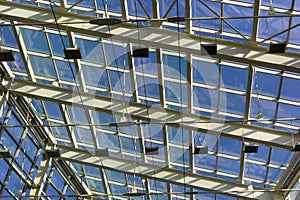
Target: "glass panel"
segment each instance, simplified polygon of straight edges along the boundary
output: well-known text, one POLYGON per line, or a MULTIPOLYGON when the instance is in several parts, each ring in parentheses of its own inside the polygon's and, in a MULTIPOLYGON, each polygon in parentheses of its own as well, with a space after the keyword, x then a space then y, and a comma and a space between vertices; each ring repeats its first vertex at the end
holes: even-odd
POLYGON ((159 140, 162 141, 163 139, 163 130, 162 132, 163 126, 159 124, 143 124, 142 126, 145 139, 146 138, 150 138, 155 140, 159 140))
MULTIPOLYGON (((283 2, 284 1, 278 0, 272 0, 272 4, 274 7, 283 8, 289 9, 291 8, 291 4, 292 0, 287 0, 283 2)), ((270 1, 268 0, 262 0, 262 5, 270 6, 270 1)), ((296 5, 297 3, 296 4, 297 0, 296 0, 295 3, 296 5)))
MULTIPOLYGON (((111 114, 103 113, 101 112, 93 111, 93 115, 94 123, 99 124, 107 124, 114 123, 116 121, 113 115, 111 114)), ((98 127, 100 128, 109 130, 116 131, 116 127, 112 126, 100 126, 102 127, 98 127)))
MULTIPOLYGON (((252 30, 253 19, 248 18, 246 19, 231 19, 227 20, 229 23, 241 33, 246 35, 251 36, 252 30)), ((224 16, 249 16, 253 15, 253 8, 238 6, 228 4, 224 4, 224 16)), ((224 30, 229 32, 236 33, 235 31, 226 24, 224 22, 224 30)))
MULTIPOLYGON (((29 174, 29 172, 32 166, 32 163, 26 156, 23 152, 19 152, 19 153, 16 159, 17 163, 19 163, 22 168, 23 168, 23 170, 29 174)), ((35 156, 34 154, 33 156, 35 156)))
POLYGON ((84 168, 86 175, 91 176, 97 177, 99 180, 100 176, 100 172, 99 168, 86 165, 85 164, 84 168))
POLYGON ((167 101, 171 101, 173 102, 187 104, 187 85, 182 83, 181 84, 179 83, 169 81, 165 81, 165 85, 164 83, 165 89, 165 93, 166 99, 167 101))
MULTIPOLYGON (((144 185, 142 181, 141 177, 134 175, 127 174, 129 175, 127 175, 128 179, 128 184, 137 186, 142 187, 144 187, 144 185)), ((145 192, 144 190, 143 192, 145 192)))
POLYGON ((65 183, 64 179, 62 177, 58 172, 59 171, 55 170, 51 178, 51 182, 54 184, 57 189, 62 190, 65 183))
MULTIPOLYGON (((177 194, 180 196, 184 196, 186 198, 190 198, 190 195, 188 194, 183 194, 186 193, 190 192, 190 188, 179 185, 173 184, 171 184, 172 192, 177 193, 175 192, 179 193, 183 193, 181 194, 177 194)), ((171 198, 174 199, 178 199, 176 198, 171 198)))
POLYGON ((242 142, 240 140, 236 140, 228 138, 220 137, 219 140, 219 152, 222 153, 232 155, 239 156, 241 155, 242 147, 242 142))
POLYGON ((265 180, 266 176, 267 167, 265 166, 260 165, 256 164, 252 164, 252 163, 245 162, 245 166, 244 177, 247 177, 251 179, 252 178, 260 180, 265 180))
POLYGON ((194 142, 195 146, 208 146, 209 151, 217 152, 216 151, 216 146, 218 141, 218 137, 215 135, 201 133, 195 132, 194 135, 194 142))
POLYGON ((255 80, 253 80, 253 87, 252 85, 253 90, 252 92, 256 94, 256 81, 258 85, 258 93, 274 97, 277 97, 278 95, 279 84, 280 80, 280 76, 258 72, 257 73, 257 82, 255 78, 255 80))
MULTIPOLYGON (((262 38, 267 38, 272 36, 282 31, 288 29, 289 19, 288 17, 283 17, 281 18, 265 18, 259 19, 259 21, 258 36, 262 38)), ((272 40, 276 40, 282 42, 286 41, 287 32, 283 32, 285 33, 281 33, 280 35, 273 38, 272 39, 272 40)), ((268 11, 262 10, 261 11, 261 15, 268 16, 268 11)), ((278 15, 284 15, 281 13, 275 13, 278 15)))
POLYGON ((92 135, 90 130, 88 129, 76 127, 74 128, 76 139, 78 142, 82 142, 84 143, 93 145, 94 144, 92 135))
POLYGON ((82 58, 82 60, 87 61, 93 63, 100 64, 104 64, 104 60, 103 55, 102 46, 100 42, 87 40, 81 39, 76 39, 77 46, 79 47, 81 52, 82 58))
POLYGON ((17 48, 17 45, 12 28, 13 27, 7 26, 2 26, 0 27, 1 29, 1 34, 2 44, 6 46, 9 46, 17 48))
POLYGON ((298 92, 296 92, 300 90, 300 80, 296 79, 295 79, 284 77, 283 79, 281 93, 281 98, 293 100, 300 102, 300 93, 298 92))
POLYGON ((70 117, 72 122, 74 123, 78 123, 87 124, 88 122, 85 111, 84 110, 84 109, 76 107, 73 107, 69 106, 68 108, 70 117))
POLYGON ((259 101, 259 105, 258 105, 258 101, 257 98, 251 98, 250 112, 250 116, 254 118, 256 118, 258 114, 258 106, 259 106, 260 107, 260 111, 262 114, 263 118, 268 119, 274 119, 275 115, 276 107, 276 102, 260 99, 259 101))
MULTIPOLYGON (((287 104, 279 103, 278 112, 278 118, 298 118, 300 111, 300 107, 292 105, 287 104)), ((296 120, 292 121, 283 121, 283 123, 286 123, 300 126, 300 122, 296 120)))
POLYGON ((71 47, 70 46, 67 36, 61 36, 57 34, 53 34, 49 33, 48 35, 50 42, 52 50, 52 51, 54 55, 64 57, 64 45, 67 48, 71 47))
POLYGON ((162 58, 164 70, 164 75, 167 77, 179 79, 185 80, 187 76, 186 62, 185 58, 176 56, 167 55, 163 54, 162 58), (181 73, 181 77, 180 75, 181 73))
POLYGON ((294 155, 294 152, 289 151, 281 149, 276 148, 272 148, 271 158, 270 162, 274 164, 276 164, 282 166, 288 166, 290 161, 294 155))
POLYGON ((244 69, 237 68, 226 66, 222 66, 222 75, 223 87, 228 88, 245 91, 247 88, 248 71, 244 69))
POLYGON ((223 111, 232 113, 237 114, 243 115, 244 113, 245 108, 246 98, 245 96, 229 93, 227 93, 221 92, 220 96, 221 96, 220 104, 221 106, 221 110, 223 111))
MULTIPOLYGON (((20 53, 18 52, 13 52, 14 58, 15 58, 15 62, 9 62, 7 63, 12 71, 22 72, 25 73, 27 72, 24 64, 20 53)), ((16 77, 17 79, 17 76, 16 77)))
POLYGON ((239 160, 235 160, 227 158, 219 157, 218 160, 218 170, 223 172, 233 174, 238 175, 240 170, 240 162, 239 160))
MULTIPOLYGON (((33 161, 35 157, 38 149, 31 139, 27 137, 26 137, 25 141, 22 144, 23 150, 24 148, 26 153, 33 161)), ((30 165, 31 167, 31 164, 30 165)))
POLYGON ((106 53, 107 65, 119 68, 124 68, 128 69, 129 68, 128 61, 128 53, 124 47, 123 46, 108 44, 104 44, 105 49, 106 53))
POLYGON ((202 83, 215 86, 219 85, 219 65, 218 65, 214 63, 210 63, 201 61, 193 60, 193 64, 192 62, 193 68, 193 80, 196 82, 202 83))
POLYGON ((169 143, 177 144, 183 146, 181 145, 189 146, 189 132, 186 130, 181 129, 183 128, 176 128, 171 126, 167 126, 168 138, 169 143))
MULTIPOLYGON (((96 7, 94 5, 94 1, 92 0, 83 0, 85 1, 81 1, 78 5, 79 6, 91 8, 92 8, 96 7)), ((68 0, 68 4, 71 4, 72 5, 78 2, 78 0, 68 0)), ((104 7, 100 8, 100 9, 104 9, 102 8, 104 7)))
POLYGON ((59 196, 59 194, 51 184, 50 183, 47 189, 46 194, 50 196, 59 196))
POLYGON ((204 107, 205 108, 209 108, 215 110, 218 108, 218 91, 214 90, 212 90, 195 86, 193 88, 193 100, 194 106, 204 107))
POLYGON ((144 17, 148 18, 148 17, 145 12, 141 6, 140 2, 141 2, 143 6, 146 10, 149 15, 152 16, 152 5, 151 1, 144 0, 138 1, 133 0, 129 0, 127 1, 128 7, 128 11, 130 15, 144 17))
POLYGON ((138 94, 142 96, 150 97, 155 98, 160 98, 159 89, 158 79, 157 78, 153 78, 145 77, 137 75, 137 80, 138 94))
POLYGON ((88 183, 90 189, 93 190, 101 192, 104 192, 103 182, 98 180, 95 180, 87 179, 88 183))
POLYGON ((132 93, 131 80, 130 74, 126 73, 125 76, 123 72, 116 71, 110 70, 109 69, 109 73, 111 84, 112 90, 117 91, 123 92, 132 93))
POLYGON ((194 158, 194 163, 196 167, 200 167, 213 170, 216 170, 216 156, 207 154, 202 154, 196 155, 195 153, 194 158))
POLYGON ((185 164, 189 164, 189 151, 188 149, 178 148, 170 146, 169 148, 170 160, 171 162, 175 162, 185 164))
MULTIPOLYGON (((12 127, 14 128, 7 128, 7 129, 15 140, 16 140, 18 143, 20 139, 23 132, 24 128, 16 127, 12 127)), ((18 120, 14 114, 13 114, 11 115, 10 115, 7 125, 9 126, 13 126, 17 125, 15 126, 21 125, 20 121, 18 120)))
MULTIPOLYGON (((118 12, 116 13, 121 13, 121 8, 120 1, 106 1, 107 3, 107 7, 109 11, 118 12)), ((96 0, 98 1, 102 1, 103 3, 103 0, 96 0)), ((106 9, 101 9, 104 10, 106 9)))
POLYGON ((48 115, 48 117, 60 120, 63 120, 62 116, 61 111, 58 104, 53 103, 45 101, 44 100, 44 105, 48 115))
POLYGON ((272 182, 273 183, 277 183, 283 172, 283 170, 269 167, 268 170, 269 170, 268 173, 268 181, 272 182))
POLYGON ((59 126, 57 127, 53 127, 51 128, 52 132, 53 133, 55 137, 66 139, 69 139, 69 134, 68 136, 67 128, 63 126, 59 126))
POLYGON ((247 158, 260 161, 266 163, 268 160, 269 155, 270 147, 265 146, 261 145, 259 145, 258 152, 256 153, 247 153, 246 156, 247 158))
MULTIPOLYGON (((133 152, 139 153, 140 151, 140 145, 139 140, 134 139, 125 137, 121 137, 122 149, 124 151, 131 152, 135 153, 133 152)), ((137 156, 136 154, 135 156, 137 156)))
POLYGON ((126 178, 124 173, 122 173, 110 170, 105 170, 105 174, 106 174, 108 180, 114 181, 122 183, 125 183, 126 182, 126 178))
POLYGON ((59 76, 61 80, 67 81, 74 82, 74 76, 77 83, 77 73, 75 68, 74 63, 71 63, 63 61, 55 60, 56 65, 59 76))
POLYGON ((134 62, 136 71, 141 72, 148 74, 153 74, 157 75, 158 73, 158 68, 157 64, 156 53, 154 52, 149 52, 149 57, 145 58, 134 58, 134 62))
MULTIPOLYGON (((206 17, 216 17, 216 15, 198 0, 192 0, 192 14, 193 18, 206 17)), ((219 28, 220 26, 220 20, 200 20, 202 21, 193 20, 192 22, 194 26, 198 26, 216 30, 218 26, 219 28)), ((216 13, 220 16, 221 14, 221 3, 219 2, 207 1, 203 1, 204 3, 216 13)))
POLYGON ((12 193, 16 195, 18 194, 18 190, 23 188, 22 184, 23 185, 24 184, 20 179, 16 173, 17 172, 13 171, 12 172, 9 177, 7 184, 7 186, 5 187, 9 188, 9 189, 12 193))
MULTIPOLYGON (((177 6, 176 2, 168 14, 167 17, 178 16, 185 16, 185 2, 183 1, 177 1, 179 9, 177 11, 177 6)), ((159 1, 159 12, 161 16, 159 17, 163 18, 166 14, 167 11, 170 7, 174 1, 172 0, 162 0, 164 1, 159 1)))
POLYGON ((21 32, 23 36, 26 46, 27 50, 39 52, 48 54, 50 53, 47 41, 46 36, 44 32, 32 30, 26 29, 21 28, 21 32))
POLYGON ((107 77, 106 70, 102 68, 92 67, 84 65, 83 64, 82 68, 85 79, 86 84, 91 86, 104 88, 108 88, 108 82, 107 77))
POLYGON ((237 200, 237 198, 233 197, 220 194, 216 194, 216 200, 237 200))
MULTIPOLYGON (((7 173, 9 168, 8 164, 3 160, 5 159, 0 159, 0 164, 1 168, 0 173, 0 180, 3 184, 4 179, 5 181, 6 175, 7 173)), ((2 139, 1 140, 2 142, 2 139)))
POLYGON ((115 184, 109 183, 109 187, 112 193, 115 194, 123 194, 128 192, 128 190, 126 186, 117 185, 115 184))
POLYGON ((51 59, 42 57, 34 56, 29 56, 30 58, 31 63, 35 74, 41 76, 47 77, 50 78, 56 78, 56 74, 53 63, 51 59))
POLYGON ((149 183, 150 189, 156 191, 167 192, 167 183, 156 180, 150 179, 149 183))
POLYGON ((98 140, 100 146, 106 148, 114 149, 116 150, 120 150, 120 146, 118 138, 118 136, 116 135, 101 133, 97 132, 98 140))
MULTIPOLYGON (((14 155, 15 151, 16 151, 17 145, 7 133, 8 132, 4 131, 1 136, 1 138, 0 138, 2 143, 9 151, 11 155, 14 155)), ((14 132, 11 133, 14 135, 14 132)))
POLYGON ((158 144, 153 142, 153 140, 148 141, 150 142, 145 142, 145 147, 152 147, 150 148, 158 147, 158 155, 147 155, 149 164, 153 163, 153 165, 162 165, 162 163, 160 164, 157 162, 153 160, 153 158, 157 159, 164 160, 165 157, 164 146, 163 144, 158 144))
MULTIPOLYGON (((300 40, 298 36, 298 34, 300 29, 299 25, 298 27, 296 27, 290 31, 290 37, 289 42, 295 44, 299 45, 300 44, 300 40)), ((292 19, 292 25, 290 26, 293 26, 300 23, 300 18, 298 17, 296 17, 292 19)), ((295 1, 295 9, 300 10, 300 1, 295 1)))

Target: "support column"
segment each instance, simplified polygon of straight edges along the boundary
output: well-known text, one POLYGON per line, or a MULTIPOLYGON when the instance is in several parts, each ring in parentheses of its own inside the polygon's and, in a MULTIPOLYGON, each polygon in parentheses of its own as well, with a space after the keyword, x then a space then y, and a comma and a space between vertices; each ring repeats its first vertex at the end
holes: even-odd
POLYGON ((7 91, 3 91, 5 90, 0 89, 0 116, 3 116, 4 113, 3 113, 9 97, 9 92, 7 91))
MULTIPOLYGON (((35 179, 34 180, 34 184, 31 189, 30 192, 30 196, 40 196, 45 183, 46 183, 47 173, 48 169, 52 162, 52 158, 49 158, 49 160, 45 154, 43 154, 42 160, 38 171, 35 179)), ((37 198, 35 197, 30 197, 29 200, 33 200, 37 198)))

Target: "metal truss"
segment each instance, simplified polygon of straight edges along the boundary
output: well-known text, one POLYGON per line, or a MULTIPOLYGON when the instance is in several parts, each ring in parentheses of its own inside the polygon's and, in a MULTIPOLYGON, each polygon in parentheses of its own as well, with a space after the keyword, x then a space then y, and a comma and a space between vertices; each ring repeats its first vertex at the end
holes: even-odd
MULTIPOLYGON (((154 27, 142 27, 127 23, 108 27, 92 25, 88 23, 93 17, 67 12, 83 1, 79 1, 67 9, 54 10, 61 30, 66 30, 71 44, 74 45, 74 32, 104 38, 110 38, 127 44, 127 49, 130 53, 133 44, 143 45, 155 48, 156 57, 158 64, 159 98, 161 107, 149 106, 139 103, 139 97, 136 80, 136 73, 133 59, 128 54, 131 82, 134 89, 133 98, 135 102, 125 102, 120 100, 87 93, 84 81, 80 78, 80 92, 54 86, 37 83, 32 66, 28 61, 29 56, 20 29, 18 22, 30 25, 39 25, 49 28, 57 28, 50 9, 32 6, 8 1, 0 0, 0 15, 3 19, 14 21, 14 33, 18 38, 17 42, 26 68, 29 81, 14 79, 11 70, 6 70, 9 75, 1 83, 5 91, 1 98, 1 113, 9 95, 18 95, 40 100, 44 100, 61 104, 60 109, 63 114, 64 123, 72 124, 67 112, 67 105, 84 107, 91 126, 93 126, 93 118, 89 110, 94 110, 123 116, 123 111, 127 109, 126 115, 136 122, 167 124, 173 126, 188 129, 190 144, 193 144, 192 132, 197 131, 240 140, 246 142, 253 142, 273 147, 277 147, 289 150, 293 148, 294 144, 300 142, 300 135, 291 133, 249 125, 244 122, 230 122, 214 119, 196 114, 190 114, 193 110, 193 79, 191 63, 194 55, 201 55, 200 43, 218 43, 218 54, 211 57, 215 59, 222 59, 237 62, 245 63, 249 65, 244 118, 246 122, 249 118, 253 79, 253 67, 258 66, 285 71, 300 73, 299 55, 288 52, 280 55, 268 54, 266 47, 257 46, 258 30, 259 22, 258 18, 253 19, 252 35, 249 39, 250 43, 246 44, 230 41, 193 35, 193 29, 191 21, 186 22, 186 33, 179 33, 173 31, 160 29, 161 23, 152 23, 154 27), (188 89, 188 112, 183 112, 167 109, 164 85, 164 71, 162 65, 162 50, 178 51, 179 43, 181 53, 186 55, 187 61, 187 81, 190 85, 188 89)), ((67 126, 68 132, 73 148, 58 146, 62 151, 62 159, 101 168, 101 171, 107 194, 109 194, 108 183, 102 168, 107 169, 117 169, 122 172, 132 174, 138 171, 140 176, 144 178, 146 183, 149 177, 168 182, 168 193, 172 193, 170 183, 184 185, 192 189, 201 189, 235 196, 242 199, 281 199, 289 193, 259 191, 256 187, 252 192, 243 182, 245 156, 241 155, 239 182, 236 183, 194 174, 193 152, 193 145, 190 146, 189 156, 190 160, 189 169, 191 173, 184 174, 180 171, 168 168, 170 163, 169 159, 167 131, 165 125, 163 130, 164 136, 163 141, 165 148, 165 160, 167 164, 167 168, 156 168, 146 162, 145 156, 142 157, 143 162, 138 164, 139 170, 133 170, 138 165, 128 160, 111 157, 104 158, 103 163, 99 163, 98 158, 86 151, 77 150, 78 145, 75 137, 74 130, 67 126)), ((284 187, 290 189, 299 178, 300 173, 293 172, 293 176, 289 175, 298 159, 299 154, 295 154, 291 162, 276 185, 276 189, 280 189, 285 182, 284 187), (284 181, 288 175, 288 182, 284 181)), ((129 17, 126 0, 121 0, 122 19, 127 21, 129 17)), ((45 173, 42 167, 34 183, 41 186, 45 173)), ((159 18, 158 0, 152 0, 154 18, 159 18)), ((259 15, 261 8, 261 0, 255 0, 254 9, 254 15, 259 15)), ((186 18, 191 18, 191 0, 185 0, 186 5, 186 18)), ((141 153, 144 154, 144 147, 143 134, 140 126, 138 126, 140 139, 141 153)), ((41 188, 32 188, 31 195, 41 194, 41 188)), ((75 61, 76 70, 80 71, 81 66, 80 61, 75 61)), ((92 192, 85 186, 84 190, 90 195, 92 192)), ((150 191, 149 183, 145 185, 146 191, 150 191)), ((225 1, 228 3, 243 4, 240 2, 225 1)), ((94 144, 97 149, 98 143, 94 137, 94 144)), ((47 161, 43 161, 42 166, 48 166, 47 161)), ((97 132, 91 127, 92 136, 97 132)), ((55 139, 51 137, 52 143, 56 143, 55 139)), ((279 103, 280 98, 280 91, 277 97, 279 103)), ((175 0, 168 11, 174 6, 175 0)), ((60 169, 60 163, 55 162, 60 169)), ((65 0, 60 4, 67 4, 65 0)), ((292 21, 291 16, 289 28, 292 21)), ((151 199, 148 194, 147 199, 151 199)), ((299 165, 294 168, 298 169, 299 165)))
MULTIPOLYGON (((182 112, 156 106, 149 107, 143 104, 132 102, 125 102, 121 100, 82 92, 79 97, 76 91, 32 82, 24 80, 14 79, 3 80, 3 86, 12 94, 30 97, 36 99, 49 101, 68 105, 79 106, 83 103, 86 108, 114 114, 122 116, 124 108, 129 112, 125 115, 130 117, 134 120, 143 120, 150 123, 170 124, 197 131, 214 134, 218 134, 223 136, 251 142, 250 141, 270 146, 283 148, 289 150, 293 148, 292 138, 291 133, 275 130, 268 129, 251 125, 213 119, 195 114, 182 112), (148 108, 149 113, 145 112, 148 108)), ((300 141, 300 136, 294 134, 294 142, 296 143, 300 141)))
POLYGON ((269 200, 278 198, 278 200, 282 198, 281 194, 277 192, 269 192, 261 191, 260 192, 258 188, 254 188, 253 191, 249 190, 247 185, 240 184, 208 177, 202 176, 197 174, 189 173, 185 173, 169 168, 154 167, 153 165, 149 164, 136 163, 124 159, 111 157, 102 157, 100 162, 100 158, 95 156, 87 151, 76 149, 71 148, 62 146, 55 147, 61 150, 61 159, 62 159, 83 164, 86 164, 98 167, 102 167, 106 169, 112 169, 131 174, 135 173, 143 177, 149 178, 153 178, 159 180, 166 181, 170 183, 183 184, 183 185, 197 189, 201 189, 208 190, 219 193, 235 196, 246 199, 260 199, 269 200))
MULTIPOLYGON (((107 27, 89 24, 88 21, 95 18, 79 15, 58 10, 55 13, 61 28, 80 33, 106 38, 111 38, 128 43, 126 42, 136 43, 136 40, 139 39, 139 44, 157 48, 160 48, 177 51, 178 49, 178 43, 180 43, 180 48, 182 52, 194 54, 201 54, 200 47, 200 37, 186 33, 180 34, 179 39, 177 32, 150 27, 145 27, 137 29, 136 25, 128 24, 124 24, 112 26, 108 29, 107 27)), ((218 55, 213 57, 239 62, 251 64, 295 72, 300 72, 300 64, 298 61, 298 56, 291 53, 287 53, 283 55, 268 54, 268 48, 249 44, 245 44, 212 38, 201 37, 201 42, 206 43, 217 42, 218 46, 218 55)), ((14 20, 26 23, 35 24, 40 24, 49 27, 55 27, 53 16, 50 10, 31 6, 13 2, 1 1, 0 10, 2 16, 10 20, 14 20)))

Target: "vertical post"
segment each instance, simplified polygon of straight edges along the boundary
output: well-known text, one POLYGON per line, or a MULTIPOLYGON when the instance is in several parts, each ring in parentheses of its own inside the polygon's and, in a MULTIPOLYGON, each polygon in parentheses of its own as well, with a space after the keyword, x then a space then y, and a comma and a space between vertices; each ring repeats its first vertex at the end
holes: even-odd
MULTIPOLYGON (((34 180, 34 184, 31 189, 30 192, 30 196, 40 196, 42 192, 45 182, 46 184, 47 172, 52 162, 52 158, 47 158, 47 157, 44 152, 42 158, 39 169, 36 176, 34 180)), ((29 200, 37 199, 37 197, 30 197, 29 200)))

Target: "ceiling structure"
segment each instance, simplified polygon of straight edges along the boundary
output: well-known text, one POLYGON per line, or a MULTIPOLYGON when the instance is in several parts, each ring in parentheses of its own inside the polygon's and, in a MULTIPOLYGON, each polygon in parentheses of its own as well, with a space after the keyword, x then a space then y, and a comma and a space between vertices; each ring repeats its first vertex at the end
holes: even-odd
POLYGON ((299 141, 299 126, 300 96, 298 92, 300 83, 300 65, 299 61, 300 39, 297 33, 300 28, 300 1, 259 0, 223 1, 193 0, 116 0, 110 1, 104 0, 0 1, 1 31, 1 52, 12 50, 15 62, 1 62, 1 71, 0 196, 4 199, 91 199, 298 199, 300 168, 299 152, 292 150, 299 141), (65 59, 65 48, 80 48, 82 59, 65 59), (269 44, 287 43, 285 53, 269 54, 269 44), (118 25, 97 25, 89 22, 98 18, 122 20, 118 25), (134 50, 149 48, 149 57, 133 57, 134 50), (217 55, 211 55, 202 48, 206 44, 217 45, 217 55), (244 153, 245 146, 258 146, 258 153, 244 153), (207 147, 208 151, 203 154, 195 154, 195 148, 207 147), (58 158, 50 153, 58 148, 59 152, 58 158), (186 20, 178 22, 174 16, 182 17, 186 20), (158 148, 154 154, 147 151, 158 148), (5 156, 4 152, 9 152, 10 157, 5 156))

